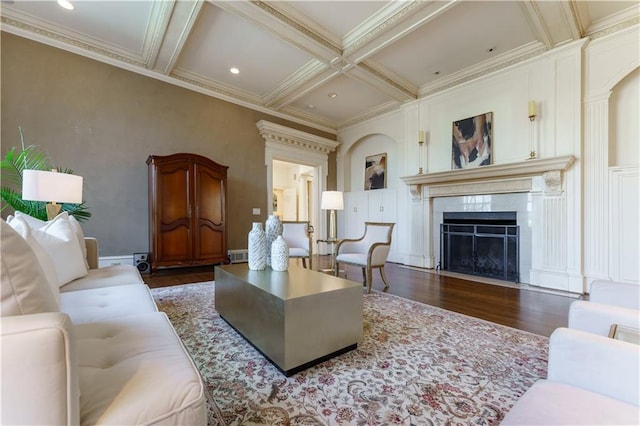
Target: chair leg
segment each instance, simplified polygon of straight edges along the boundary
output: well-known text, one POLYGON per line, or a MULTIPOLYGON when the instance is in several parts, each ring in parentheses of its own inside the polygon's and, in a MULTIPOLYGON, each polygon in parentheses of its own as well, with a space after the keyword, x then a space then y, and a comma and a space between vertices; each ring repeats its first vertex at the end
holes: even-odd
POLYGON ((303 260, 302 261, 303 268, 306 268, 306 259, 304 258, 300 258, 303 260))
POLYGON ((368 285, 368 293, 371 293, 372 287, 372 269, 370 268, 366 268, 366 282, 368 285))
POLYGON ((385 285, 385 288, 389 287, 389 285, 387 281, 384 269, 384 266, 381 266, 380 269, 380 273, 383 281, 385 285))
MULTIPOLYGON (((339 276, 339 265, 337 261, 336 261, 334 266, 334 270, 333 273, 335 277, 339 276)), ((346 278, 346 270, 345 272, 345 280, 346 278)))
POLYGON ((367 284, 367 278, 366 269, 364 266, 362 269, 363 282, 363 286, 366 286, 367 284))

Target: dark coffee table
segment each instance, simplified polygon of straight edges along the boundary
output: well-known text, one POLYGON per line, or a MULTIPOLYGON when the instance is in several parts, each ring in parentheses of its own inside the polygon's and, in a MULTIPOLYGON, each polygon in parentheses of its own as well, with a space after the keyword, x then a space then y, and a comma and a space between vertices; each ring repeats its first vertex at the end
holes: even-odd
POLYGON ((215 306, 218 313, 248 341, 264 354, 278 369, 288 376, 337 355, 356 348, 362 337, 363 324, 362 301, 362 284, 292 265, 287 271, 281 272, 271 270, 255 271, 249 270, 247 264, 232 264, 215 267, 215 306))

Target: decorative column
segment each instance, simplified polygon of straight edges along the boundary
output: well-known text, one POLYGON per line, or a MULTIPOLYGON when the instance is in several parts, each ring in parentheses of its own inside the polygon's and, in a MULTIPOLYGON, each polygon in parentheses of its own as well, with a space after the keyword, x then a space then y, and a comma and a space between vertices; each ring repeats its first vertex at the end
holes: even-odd
POLYGON ((611 91, 587 99, 584 106, 584 141, 582 161, 583 165, 583 187, 590 189, 583 192, 584 232, 584 276, 596 279, 608 279, 609 240, 608 235, 609 226, 608 161, 608 140, 609 128, 608 124, 609 110, 608 104, 611 91))

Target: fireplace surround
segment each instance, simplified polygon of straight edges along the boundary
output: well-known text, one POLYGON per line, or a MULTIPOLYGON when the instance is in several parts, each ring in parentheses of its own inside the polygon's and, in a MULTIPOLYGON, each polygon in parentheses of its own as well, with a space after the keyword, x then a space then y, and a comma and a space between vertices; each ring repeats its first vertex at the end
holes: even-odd
POLYGON ((583 279, 575 267, 576 246, 566 244, 578 235, 580 205, 576 190, 579 186, 579 173, 573 167, 575 156, 562 156, 529 160, 461 170, 436 172, 402 177, 409 190, 410 200, 411 235, 409 249, 405 256, 406 264, 430 269, 438 266, 441 251, 440 226, 444 220, 444 212, 486 212, 517 211, 519 273, 518 282, 555 289, 564 290, 583 289, 583 279))

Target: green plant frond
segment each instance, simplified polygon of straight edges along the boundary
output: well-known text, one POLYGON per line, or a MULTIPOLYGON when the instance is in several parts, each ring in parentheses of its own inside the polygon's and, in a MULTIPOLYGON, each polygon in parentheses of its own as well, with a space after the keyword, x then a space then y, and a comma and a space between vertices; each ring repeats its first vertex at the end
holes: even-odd
POLYGON ((56 167, 56 170, 61 173, 72 174, 74 174, 73 170, 69 168, 56 167))
POLYGON ((51 166, 49 164, 45 154, 37 151, 38 146, 34 145, 29 145, 19 154, 14 162, 16 166, 21 172, 26 169, 33 170, 51 170, 51 166))
MULTIPOLYGON (((23 201, 21 195, 23 170, 51 170, 50 164, 45 154, 37 151, 37 145, 30 145, 25 148, 21 128, 19 128, 21 137, 22 149, 20 153, 16 154, 15 146, 10 149, 0 163, 0 168, 2 172, 2 188, 0 188, 0 196, 3 202, 0 211, 4 211, 8 207, 12 207, 15 211, 19 211, 42 220, 47 220, 46 203, 37 201, 23 201)), ((61 211, 66 211, 80 221, 86 221, 92 216, 85 203, 77 204, 61 203, 61 211)), ((58 172, 73 174, 73 170, 69 168, 58 168, 58 172)))
POLYGON ((36 151, 37 146, 31 145, 16 155, 14 147, 9 150, 0 164, 2 171, 4 184, 8 183, 15 187, 22 187, 22 174, 25 169, 42 170, 49 170, 50 168, 45 155, 36 151))
POLYGON ((87 220, 91 217, 91 213, 88 210, 88 208, 85 203, 79 204, 75 204, 63 203, 61 211, 68 211, 69 215, 73 215, 78 221, 82 222, 87 220))
POLYGON ((5 203, 0 210, 4 211, 5 208, 12 207, 15 211, 19 211, 36 218, 43 220, 47 220, 46 203, 35 201, 26 201, 21 199, 21 194, 9 188, 0 188, 0 195, 5 203))

